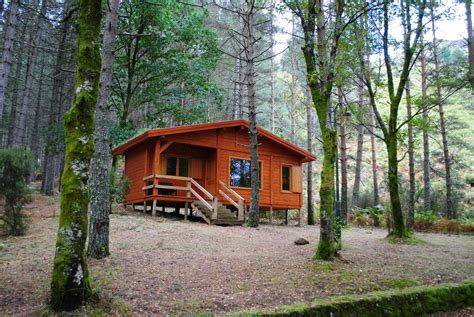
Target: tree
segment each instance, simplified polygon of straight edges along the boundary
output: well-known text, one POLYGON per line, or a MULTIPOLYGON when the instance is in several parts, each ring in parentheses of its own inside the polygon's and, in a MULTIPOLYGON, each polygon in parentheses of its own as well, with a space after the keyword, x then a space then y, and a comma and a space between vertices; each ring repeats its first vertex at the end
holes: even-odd
MULTIPOLYGON (((364 125, 360 121, 357 126, 357 132, 358 130, 357 139, 357 151, 356 160, 354 181, 352 197, 352 207, 359 207, 359 195, 361 179, 362 162, 363 156, 364 132, 364 125)), ((365 105, 365 95, 364 84, 361 78, 358 84, 358 92, 359 100, 358 105, 361 113, 365 105)), ((363 52, 360 54, 360 58, 365 58, 365 54, 363 52)))
MULTIPOLYGON (((434 1, 431 0, 430 12, 432 35, 432 48, 435 67, 434 75, 436 91, 435 94, 435 104, 438 104, 439 118, 439 124, 442 141, 443 155, 445 171, 446 197, 446 205, 447 217, 450 219, 456 219, 456 211, 453 202, 453 195, 451 171, 451 161, 449 147, 448 136, 446 126, 446 122, 444 106, 442 98, 442 93, 440 79, 440 61, 438 51, 438 43, 436 35, 434 7, 434 1)), ((472 45, 472 22, 471 24, 471 47, 472 45)), ((471 64, 471 74, 473 72, 471 64)))
MULTIPOLYGON (((415 183, 415 170, 414 166, 415 162, 414 155, 414 145, 413 128, 413 124, 410 119, 407 125, 408 149, 409 171, 409 199, 408 203, 407 224, 408 229, 412 231, 414 223, 415 205, 415 190, 416 192, 415 183)), ((409 120, 412 116, 411 87, 409 78, 406 83, 405 89, 406 101, 407 113, 407 117, 409 120)))
POLYGON ((0 67, 0 123, 3 119, 3 116, 5 100, 5 94, 9 78, 9 74, 11 66, 12 60, 12 56, 13 42, 14 42, 18 18, 19 0, 12 0, 9 5, 8 14, 5 29, 5 37, 3 43, 3 50, 1 62, 0 67))
POLYGON ((245 7, 241 14, 244 21, 244 44, 243 48, 246 65, 246 70, 248 101, 249 130, 250 144, 251 178, 251 183, 250 206, 248 214, 247 224, 251 227, 257 227, 259 222, 260 177, 260 173, 258 155, 258 147, 257 116, 255 88, 255 45, 257 40, 254 33, 255 16, 257 8, 255 0, 245 0, 245 7))
POLYGON ((420 38, 423 31, 423 21, 426 5, 426 0, 416 1, 402 1, 400 10, 402 17, 402 22, 405 31, 402 46, 401 68, 398 83, 395 83, 393 68, 393 61, 390 56, 389 47, 389 39, 390 12, 391 6, 390 1, 383 1, 382 16, 382 48, 386 74, 386 84, 389 101, 389 109, 388 122, 385 121, 376 102, 374 88, 364 61, 362 61, 364 75, 371 104, 379 126, 383 134, 383 140, 386 146, 388 157, 388 187, 393 223, 391 235, 398 238, 404 238, 408 236, 408 232, 404 220, 399 190, 398 159, 398 142, 399 132, 401 127, 408 122, 398 123, 399 108, 407 81, 414 62, 416 59, 420 38), (416 11, 416 26, 412 30, 412 16, 411 11, 414 7, 416 11))
POLYGON ((48 115, 45 142, 45 147, 43 161, 41 191, 45 194, 49 196, 53 195, 54 191, 54 182, 56 174, 56 168, 58 161, 58 157, 61 152, 61 145, 63 138, 63 129, 60 123, 62 108, 66 102, 64 96, 66 90, 65 86, 68 81, 68 77, 62 67, 67 63, 67 55, 68 40, 72 39, 68 35, 71 22, 71 17, 68 18, 68 13, 72 8, 72 0, 66 0, 63 5, 63 23, 61 23, 59 31, 59 37, 53 70, 53 79, 51 95, 51 100, 48 115))
POLYGON ((343 31, 343 16, 345 4, 343 0, 336 0, 330 6, 331 12, 325 12, 323 0, 294 1, 284 0, 285 4, 292 10, 300 20, 304 35, 303 55, 305 60, 308 84, 310 88, 312 98, 317 114, 321 131, 323 146, 323 165, 321 175, 320 200, 320 238, 315 258, 327 260, 332 258, 336 253, 335 221, 334 208, 334 173, 335 155, 337 143, 336 136, 336 129, 330 122, 330 103, 335 74, 335 60, 338 53, 340 37, 343 31), (326 25, 329 21, 331 16, 332 28, 331 33, 326 33, 326 25))
POLYGON ((206 16, 205 11, 176 1, 153 0, 149 1, 129 1, 123 2, 120 8, 116 56, 112 89, 112 103, 119 118, 119 125, 122 127, 139 125, 131 118, 140 117, 143 126, 161 127, 171 123, 176 125, 207 121, 208 104, 221 105, 221 95, 214 82, 210 80, 211 73, 215 69, 219 55, 216 36, 205 26, 206 16))
POLYGON ((2 214, 0 214, 0 221, 3 222, 2 227, 4 227, 9 234, 17 236, 25 234, 28 224, 28 217, 22 213, 22 209, 29 199, 29 190, 26 184, 26 180, 30 171, 31 157, 29 150, 23 149, 2 149, 0 152, 0 197, 4 198, 5 203, 2 214))
POLYGON ((111 112, 109 105, 109 100, 111 92, 112 78, 112 68, 114 60, 115 42, 118 18, 118 11, 121 0, 109 0, 104 28, 102 60, 102 65, 99 96, 96 108, 95 118, 94 141, 94 155, 92 163, 91 185, 91 194, 88 254, 95 258, 102 258, 109 255, 109 215, 111 208, 111 192, 110 185, 112 162, 110 134, 110 128, 112 123, 111 112))
POLYGON ((424 209, 426 211, 431 210, 431 188, 430 165, 430 158, 429 135, 429 111, 428 98, 427 75, 427 65, 426 59, 425 48, 422 48, 420 55, 421 69, 421 87, 422 93, 423 115, 423 124, 424 122, 423 131, 423 177, 424 209))
POLYGON ((472 0, 464 0, 465 2, 466 14, 467 28, 467 32, 468 36, 467 37, 468 52, 469 74, 468 74, 470 85, 471 83, 471 89, 474 90, 474 38, 473 34, 472 13, 472 0))
MULTIPOLYGON (((311 97, 311 92, 309 88, 309 85, 305 85, 306 104, 307 120, 307 148, 309 152, 313 152, 313 140, 314 136, 313 127, 314 122, 313 117, 313 103, 311 97)), ((308 162, 307 165, 307 225, 315 225, 314 212, 313 189, 313 166, 312 162, 308 162)))
POLYGON ((40 12, 37 14, 36 21, 34 26, 35 30, 29 39, 32 46, 29 53, 26 73, 24 94, 19 114, 16 121, 12 123, 15 131, 14 134, 14 144, 19 145, 25 144, 25 137, 27 126, 27 120, 29 111, 31 96, 32 98, 34 76, 36 72, 36 65, 38 57, 38 47, 41 46, 44 39, 44 19, 46 15, 46 11, 48 6, 48 0, 43 0, 41 6, 40 12))
POLYGON ((101 20, 102 12, 100 0, 79 0, 77 27, 78 31, 75 92, 72 106, 64 116, 66 149, 65 166, 62 177, 61 206, 51 287, 51 306, 57 310, 68 310, 76 308, 91 295, 92 291, 88 272, 85 248, 88 221, 87 213, 89 201, 88 187, 89 173, 89 166, 94 150, 93 140, 94 116, 94 111, 97 101, 101 60, 99 46, 101 20))
POLYGON ((338 100, 339 110, 337 114, 339 118, 339 129, 340 144, 339 149, 340 153, 341 179, 341 219, 343 224, 347 224, 348 216, 348 182, 347 178, 348 174, 347 169, 347 149, 346 138, 347 134, 346 131, 344 111, 342 106, 344 103, 344 94, 342 86, 338 85, 338 100))

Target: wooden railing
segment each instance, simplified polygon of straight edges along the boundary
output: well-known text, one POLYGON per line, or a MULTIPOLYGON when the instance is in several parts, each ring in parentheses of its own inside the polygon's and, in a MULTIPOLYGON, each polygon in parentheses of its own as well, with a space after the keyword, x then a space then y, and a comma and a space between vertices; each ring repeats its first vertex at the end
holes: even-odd
POLYGON ((219 189, 219 194, 224 197, 227 201, 237 208, 238 212, 238 220, 244 220, 245 218, 245 199, 231 188, 227 187, 225 183, 221 181, 219 181, 219 183, 222 189, 219 189), (229 193, 238 201, 236 201, 230 197, 227 193, 229 193), (225 191, 221 190, 224 189, 225 191))
POLYGON ((212 219, 217 219, 218 205, 218 201, 217 197, 215 197, 201 185, 191 177, 187 177, 168 175, 160 175, 151 175, 143 178, 144 183, 143 190, 153 190, 152 195, 158 195, 159 189, 173 190, 178 191, 178 190, 186 192, 186 197, 190 198, 193 196, 203 204, 208 210, 212 212, 212 219), (160 184, 159 181, 160 179, 171 180, 175 180, 182 181, 186 182, 186 186, 179 186, 164 184, 160 184), (148 184, 150 180, 153 180, 153 184, 148 184), (200 194, 196 189, 200 191, 203 195, 200 194), (203 196, 207 197, 207 201, 204 197, 203 196))

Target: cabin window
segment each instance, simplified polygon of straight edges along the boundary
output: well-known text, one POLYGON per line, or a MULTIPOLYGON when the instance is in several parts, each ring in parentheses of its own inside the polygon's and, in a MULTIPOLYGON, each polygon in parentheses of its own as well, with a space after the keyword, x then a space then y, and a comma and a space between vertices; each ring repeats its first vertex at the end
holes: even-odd
POLYGON ((290 191, 291 173, 291 166, 282 165, 282 190, 285 191, 290 191))
MULTIPOLYGON (((251 188, 251 161, 249 160, 237 158, 230 158, 230 186, 234 187, 238 187, 251 188)), ((261 171, 262 167, 261 161, 259 164, 259 171, 261 171)), ((261 173, 260 174, 260 189, 262 185, 261 173)))
POLYGON ((171 156, 166 158, 166 175, 172 175, 188 177, 189 165, 189 160, 190 159, 171 156))

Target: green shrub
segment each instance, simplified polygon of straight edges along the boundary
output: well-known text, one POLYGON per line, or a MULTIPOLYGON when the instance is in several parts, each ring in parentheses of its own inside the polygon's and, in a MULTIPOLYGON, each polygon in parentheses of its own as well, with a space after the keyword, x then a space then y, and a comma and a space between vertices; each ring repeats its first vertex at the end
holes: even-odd
POLYGON ((22 149, 5 149, 0 151, 0 195, 4 200, 4 208, 3 212, 0 216, 1 224, 3 228, 8 234, 15 235, 22 235, 26 232, 28 224, 28 217, 22 211, 23 207, 29 200, 29 190, 26 183, 26 180, 30 173, 31 161, 31 154, 28 150, 22 149))
POLYGON ((418 230, 428 230, 433 228, 435 224, 439 221, 439 217, 430 210, 430 211, 421 212, 419 213, 415 213, 415 219, 414 228, 418 230))
POLYGON ((383 225, 385 220, 384 215, 384 208, 380 205, 374 206, 376 207, 358 208, 356 207, 354 210, 354 214, 352 218, 353 223, 360 226, 364 226, 371 225, 375 227, 379 227, 383 225))
POLYGON ((470 174, 466 176, 465 179, 466 183, 470 185, 472 186, 470 187, 474 187, 474 174, 470 174))
POLYGON ((117 183, 115 176, 115 172, 113 172, 112 175, 111 186, 110 191, 111 189, 111 198, 113 202, 119 203, 123 202, 124 199, 130 190, 131 184, 129 178, 125 176, 121 178, 120 178, 117 183))

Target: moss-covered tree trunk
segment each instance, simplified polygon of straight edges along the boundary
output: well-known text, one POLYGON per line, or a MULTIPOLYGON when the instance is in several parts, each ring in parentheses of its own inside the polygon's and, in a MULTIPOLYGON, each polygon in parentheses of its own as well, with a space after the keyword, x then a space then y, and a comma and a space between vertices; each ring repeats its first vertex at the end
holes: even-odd
MULTIPOLYGON (((337 144, 336 135, 336 131, 326 126, 327 122, 321 122, 321 118, 319 121, 321 127, 323 146, 323 162, 321 174, 320 199, 320 238, 317 249, 316 256, 317 259, 330 259, 336 254, 336 245, 334 228, 336 223, 334 210, 335 194, 334 166, 336 155, 336 148, 337 144)), ((317 117, 321 117, 319 111, 317 117)))
POLYGON ((393 220, 392 229, 391 235, 398 237, 405 237, 407 234, 406 226, 405 226, 399 191, 398 163, 397 150, 397 137, 396 133, 389 132, 389 133, 386 137, 386 143, 388 158, 388 188, 390 196, 390 200, 393 220))
POLYGON ((324 0, 310 0, 306 2, 296 2, 288 0, 284 0, 287 6, 299 17, 304 34, 304 45, 302 49, 305 60, 308 85, 310 89, 314 107, 317 113, 323 144, 323 163, 321 175, 320 200, 320 238, 316 253, 316 259, 331 260, 337 251, 335 229, 336 225, 334 209, 335 205, 334 168, 336 154, 337 138, 336 128, 329 121, 330 105, 330 99, 334 83, 335 61, 338 54, 338 44, 343 31, 342 24, 342 18, 345 6, 344 1, 336 0, 329 15, 333 13, 332 25, 333 29, 330 36, 326 36, 326 26, 329 20, 325 10, 324 0))
POLYGON ((94 148, 93 142, 94 114, 98 94, 101 59, 99 48, 100 41, 101 11, 101 0, 80 0, 79 5, 77 26, 78 30, 78 44, 76 72, 75 94, 72 107, 65 115, 64 121, 65 127, 65 165, 62 177, 61 206, 51 287, 51 306, 57 310, 68 310, 78 308, 91 294, 91 287, 88 273, 85 246, 87 236, 89 193, 88 187, 89 173, 89 167, 94 148))

